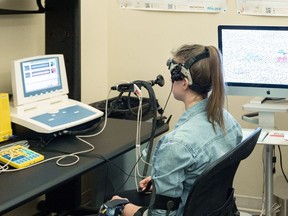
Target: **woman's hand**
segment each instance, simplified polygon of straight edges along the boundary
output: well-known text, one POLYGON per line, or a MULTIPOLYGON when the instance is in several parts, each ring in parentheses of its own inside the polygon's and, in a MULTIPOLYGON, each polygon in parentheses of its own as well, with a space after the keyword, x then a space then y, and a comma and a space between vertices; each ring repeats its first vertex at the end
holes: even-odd
POLYGON ((113 196, 111 200, 120 200, 118 199, 127 200, 128 202, 130 201, 126 198, 121 197, 117 195, 116 195, 114 196, 113 196))
MULTIPOLYGON (((146 189, 147 185, 151 180, 151 176, 149 176, 145 178, 139 182, 139 186, 142 191, 146 189)), ((152 187, 148 190, 151 191, 152 191, 152 187)))
MULTIPOLYGON (((134 215, 140 208, 140 206, 135 205, 131 203, 127 203, 124 207, 122 216, 123 215, 124 216, 134 216, 134 215)), ((121 199, 129 201, 127 198, 124 198, 116 195, 114 196, 113 196, 111 200, 117 200, 121 199)))

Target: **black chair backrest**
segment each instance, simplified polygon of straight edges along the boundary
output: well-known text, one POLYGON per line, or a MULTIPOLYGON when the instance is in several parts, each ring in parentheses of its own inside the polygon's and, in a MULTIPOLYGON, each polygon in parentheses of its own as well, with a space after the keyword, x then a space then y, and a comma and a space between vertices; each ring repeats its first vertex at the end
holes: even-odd
POLYGON ((256 144, 262 129, 257 127, 250 135, 244 139, 231 151, 227 153, 210 165, 208 167, 196 180, 189 194, 185 207, 184 212, 184 216, 188 216, 221 215, 228 215, 230 214, 218 213, 211 213, 223 208, 225 204, 229 195, 231 199, 231 191, 233 197, 233 180, 238 167, 241 161, 248 157, 253 150, 256 144))

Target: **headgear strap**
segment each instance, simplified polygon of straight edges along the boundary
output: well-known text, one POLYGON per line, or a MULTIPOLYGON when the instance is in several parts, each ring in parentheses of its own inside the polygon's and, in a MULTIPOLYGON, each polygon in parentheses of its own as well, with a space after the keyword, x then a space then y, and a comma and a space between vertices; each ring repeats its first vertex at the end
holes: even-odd
POLYGON ((190 68, 197 62, 203 59, 210 57, 210 53, 208 48, 205 47, 205 51, 202 53, 194 57, 189 58, 184 64, 178 63, 177 63, 172 59, 168 59, 167 64, 171 74, 171 78, 172 82, 182 80, 186 77, 188 79, 188 83, 191 90, 202 93, 206 93, 210 91, 211 89, 211 85, 205 86, 201 86, 197 84, 193 83, 192 78, 190 72, 190 68))

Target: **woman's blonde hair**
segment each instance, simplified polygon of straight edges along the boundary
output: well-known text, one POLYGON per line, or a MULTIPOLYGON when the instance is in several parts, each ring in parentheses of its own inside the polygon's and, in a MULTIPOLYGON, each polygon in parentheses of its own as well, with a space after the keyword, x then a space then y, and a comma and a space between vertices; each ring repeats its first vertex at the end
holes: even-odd
MULTIPOLYGON (((214 129, 216 123, 225 131, 225 127, 223 114, 223 110, 225 99, 225 87, 224 83, 223 74, 222 58, 220 53, 216 47, 212 46, 204 46, 196 44, 193 45, 184 45, 180 47, 176 50, 172 52, 174 58, 179 58, 185 62, 191 58, 195 57, 203 52, 208 51, 209 53, 209 57, 202 59, 194 64, 189 68, 193 83, 193 84, 203 88, 209 86, 211 86, 212 91, 208 99, 207 107, 206 108, 208 119, 213 125, 214 129)), ((208 92, 198 92, 198 94, 201 94, 203 98, 208 98, 208 92)))

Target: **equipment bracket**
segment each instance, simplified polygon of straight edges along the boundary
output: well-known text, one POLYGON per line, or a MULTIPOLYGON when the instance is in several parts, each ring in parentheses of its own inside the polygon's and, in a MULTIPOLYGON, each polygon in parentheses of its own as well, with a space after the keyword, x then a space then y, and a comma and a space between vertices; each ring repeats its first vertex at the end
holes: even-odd
POLYGON ((1 9, 0 7, 0 15, 4 15, 19 14, 30 14, 45 13, 45 9, 42 4, 41 1, 42 0, 36 0, 37 6, 38 6, 38 10, 21 10, 5 9, 1 9))

